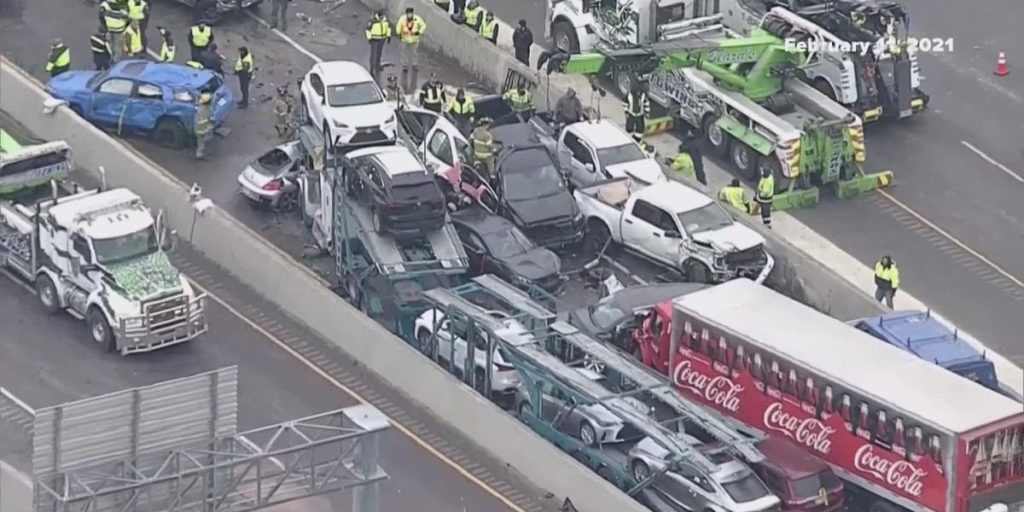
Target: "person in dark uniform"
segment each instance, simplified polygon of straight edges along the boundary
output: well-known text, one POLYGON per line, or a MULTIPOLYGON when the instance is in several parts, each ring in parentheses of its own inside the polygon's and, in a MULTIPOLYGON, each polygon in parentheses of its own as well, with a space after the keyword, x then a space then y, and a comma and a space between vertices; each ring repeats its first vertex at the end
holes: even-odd
POLYGON ((640 82, 634 82, 629 93, 623 103, 624 105, 626 121, 625 128, 627 132, 633 135, 639 134, 642 136, 645 132, 645 126, 646 118, 650 112, 650 103, 646 93, 640 82))
POLYGON ((105 28, 102 25, 97 32, 90 37, 90 46, 96 71, 109 69, 111 63, 113 51, 112 51, 105 28))

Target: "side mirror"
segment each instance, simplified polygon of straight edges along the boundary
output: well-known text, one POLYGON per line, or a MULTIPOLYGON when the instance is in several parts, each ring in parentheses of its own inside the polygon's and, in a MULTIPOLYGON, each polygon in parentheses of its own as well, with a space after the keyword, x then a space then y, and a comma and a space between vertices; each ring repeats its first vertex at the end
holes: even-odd
POLYGON ((673 231, 666 231, 664 232, 664 236, 665 238, 676 239, 681 239, 681 235, 677 232, 673 231))
POLYGON ((592 163, 586 163, 585 165, 584 163, 584 168, 589 172, 595 172, 595 165, 592 163))
POLYGON ((160 245, 161 250, 165 251, 172 251, 176 246, 177 234, 178 234, 176 230, 170 230, 164 234, 161 240, 160 245))
POLYGON ((86 274, 100 270, 100 267, 96 264, 91 263, 89 264, 85 264, 80 266, 80 273, 86 274))

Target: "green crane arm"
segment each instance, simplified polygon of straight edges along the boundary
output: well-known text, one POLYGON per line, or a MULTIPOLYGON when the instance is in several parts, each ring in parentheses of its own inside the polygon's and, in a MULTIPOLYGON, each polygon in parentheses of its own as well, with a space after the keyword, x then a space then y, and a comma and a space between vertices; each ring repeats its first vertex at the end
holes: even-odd
POLYGON ((549 68, 566 74, 599 75, 627 72, 643 75, 654 72, 662 72, 691 67, 706 71, 720 83, 747 96, 756 101, 772 95, 780 90, 784 69, 803 66, 806 57, 801 53, 787 49, 781 39, 762 31, 757 31, 749 37, 713 40, 691 39, 658 43, 649 47, 630 49, 602 49, 596 52, 573 55, 559 54, 550 58, 549 68))

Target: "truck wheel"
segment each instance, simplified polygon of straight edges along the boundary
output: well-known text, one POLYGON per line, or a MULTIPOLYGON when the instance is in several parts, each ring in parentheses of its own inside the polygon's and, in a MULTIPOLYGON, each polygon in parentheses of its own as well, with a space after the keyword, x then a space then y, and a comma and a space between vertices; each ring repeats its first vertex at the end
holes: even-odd
POLYGON ((632 77, 632 73, 628 71, 616 71, 613 77, 616 88, 621 98, 627 98, 632 88, 633 79, 632 77))
POLYGON ((729 148, 730 136, 716 124, 717 117, 713 115, 708 115, 703 118, 702 125, 702 130, 706 142, 712 154, 719 157, 724 157, 727 153, 729 148))
POLYGON ((106 347, 108 351, 113 352, 117 350, 116 342, 107 319, 101 310, 97 307, 93 306, 88 309, 86 317, 87 325, 94 341, 106 347))
POLYGON ((585 239, 586 251, 595 254, 600 253, 609 244, 611 237, 610 230, 602 221, 592 220, 588 224, 586 237, 585 239))
POLYGON ((685 274, 688 281, 698 283, 710 283, 712 280, 712 274, 708 266, 701 262, 691 259, 684 264, 685 274))
POLYGON ((179 120, 167 118, 164 118, 159 120, 152 134, 153 141, 162 146, 174 149, 183 149, 187 144, 187 132, 182 124, 179 120))
POLYGON ((52 314, 56 312, 60 309, 60 302, 55 285, 49 277, 45 275, 41 275, 35 282, 35 288, 39 299, 45 310, 48 314, 52 314))
POLYGON ((817 78, 813 81, 812 85, 814 88, 831 99, 832 101, 836 101, 836 95, 833 87, 825 79, 821 78, 817 78))
POLYGON ((753 181, 757 181, 758 177, 757 175, 759 155, 751 148, 746 144, 738 140, 733 140, 731 144, 730 153, 730 161, 738 171, 741 178, 753 181))
POLYGON ((570 23, 564 20, 560 20, 553 23, 551 31, 551 35, 552 41, 556 49, 560 51, 575 54, 579 53, 580 49, 575 27, 570 23))

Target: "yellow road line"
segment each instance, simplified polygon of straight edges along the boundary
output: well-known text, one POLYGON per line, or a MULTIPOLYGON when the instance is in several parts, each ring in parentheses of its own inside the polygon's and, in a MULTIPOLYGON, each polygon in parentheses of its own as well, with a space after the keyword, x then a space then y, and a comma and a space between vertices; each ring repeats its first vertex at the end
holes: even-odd
MULTIPOLYGON (((278 338, 219 297, 193 281, 193 286, 200 290, 250 327, 271 341, 276 345, 333 386, 350 396, 361 404, 373 405, 353 390, 346 386, 278 338)), ((474 484, 504 504, 513 512, 527 512, 495 489, 475 476, 466 469, 436 449, 400 423, 389 417, 390 421, 395 428, 426 451, 453 469, 474 484)))
POLYGON ((1014 283, 1018 286, 1024 288, 1024 282, 1001 267, 982 254, 967 245, 925 217, 897 199, 887 192, 883 190, 876 190, 876 192, 907 213, 923 224, 927 226, 957 246, 964 251, 977 259, 1008 280, 1014 283))

